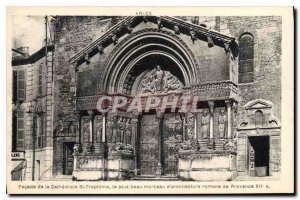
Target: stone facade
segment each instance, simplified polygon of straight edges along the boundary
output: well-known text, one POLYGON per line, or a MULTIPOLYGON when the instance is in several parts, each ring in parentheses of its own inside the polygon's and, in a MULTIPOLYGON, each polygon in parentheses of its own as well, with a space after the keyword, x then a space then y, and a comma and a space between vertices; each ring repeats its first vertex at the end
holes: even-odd
POLYGON ((142 17, 99 17, 93 16, 85 17, 57 16, 52 23, 52 29, 55 34, 53 66, 54 101, 53 122, 49 128, 49 147, 53 148, 52 175, 56 177, 63 175, 72 175, 74 180, 107 180, 142 179, 151 177, 172 178, 187 180, 234 180, 238 177, 265 176, 277 177, 280 171, 281 71, 281 18, 272 16, 254 17, 229 17, 225 16, 207 17, 158 17, 154 16, 142 17), (102 113, 97 110, 97 101, 104 95, 121 95, 133 100, 134 96, 148 97, 154 94, 160 98, 171 94, 198 96, 198 113, 161 113, 156 110, 145 114, 145 109, 142 113, 132 112, 102 113), (252 68, 242 69, 241 64, 239 42, 243 34, 248 34, 253 40, 253 60, 251 56, 246 60, 254 63, 252 68), (253 81, 242 83, 239 78, 244 69, 250 74, 253 81), (172 80, 169 84, 162 84, 162 80, 172 80), (260 147, 267 146, 267 150, 260 147), (267 159, 267 163, 260 162, 267 159))
POLYGON ((23 57, 17 57, 13 56, 12 64, 14 77, 13 84, 15 86, 13 100, 13 123, 16 123, 13 127, 13 145, 12 154, 21 152, 24 157, 20 159, 16 163, 23 161, 22 175, 21 180, 33 180, 33 167, 34 165, 34 180, 52 180, 53 146, 53 117, 52 89, 53 85, 52 64, 54 48, 50 44, 50 46, 42 48, 34 54, 23 57), (33 136, 35 139, 35 153, 32 152, 33 142, 33 136), (24 127, 22 131, 19 135, 20 127, 24 127), (20 79, 21 72, 25 77, 20 79), (35 126, 35 138, 33 135, 34 128, 35 126), (34 154, 35 160, 33 165, 33 153, 34 154), (15 136, 17 139, 16 144, 14 138, 15 136), (23 138, 23 142, 22 141, 18 138, 23 138), (23 136, 19 136, 22 132, 23 136))

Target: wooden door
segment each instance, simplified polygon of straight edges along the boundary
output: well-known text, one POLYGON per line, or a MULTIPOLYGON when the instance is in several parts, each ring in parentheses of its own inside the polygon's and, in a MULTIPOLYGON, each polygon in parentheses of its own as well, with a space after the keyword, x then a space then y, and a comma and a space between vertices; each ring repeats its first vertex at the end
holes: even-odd
POLYGON ((74 143, 64 143, 64 175, 72 175, 73 170, 73 166, 74 160, 73 153, 74 143))
POLYGON ((159 134, 159 122, 156 116, 157 115, 143 115, 142 118, 141 122, 140 143, 140 161, 141 175, 155 175, 160 163, 159 140, 160 135, 159 134))
POLYGON ((167 114, 164 116, 163 127, 163 158, 164 175, 169 176, 177 176, 178 170, 178 149, 179 145, 183 140, 183 135, 182 120, 179 114, 167 114))

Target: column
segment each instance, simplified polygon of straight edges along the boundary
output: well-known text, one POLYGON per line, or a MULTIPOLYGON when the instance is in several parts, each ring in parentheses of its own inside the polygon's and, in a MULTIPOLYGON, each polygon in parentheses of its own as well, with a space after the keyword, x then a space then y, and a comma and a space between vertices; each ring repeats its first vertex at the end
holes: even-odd
POLYGON ((213 125, 214 109, 214 102, 212 101, 208 101, 209 109, 210 113, 209 124, 210 124, 209 129, 209 133, 210 139, 213 139, 214 135, 213 137, 214 130, 213 129, 213 125))
POLYGON ((101 153, 101 147, 102 135, 103 131, 101 131, 101 133, 98 132, 103 129, 102 128, 103 119, 102 116, 97 115, 97 116, 94 117, 94 121, 93 124, 94 122, 93 128, 94 126, 93 131, 94 131, 93 136, 94 134, 93 139, 94 153, 99 154, 101 153), (100 134, 98 140, 97 141, 98 133, 100 134))
POLYGON ((79 153, 81 150, 81 116, 79 112, 80 111, 75 111, 74 115, 76 116, 76 121, 77 119, 76 124, 77 122, 76 138, 75 151, 75 153, 79 153))
POLYGON ((134 156, 135 162, 135 175, 138 175, 139 165, 138 145, 139 139, 138 140, 139 120, 139 115, 137 114, 133 114, 133 116, 131 120, 132 134, 131 144, 134 156))
POLYGON ((94 131, 94 122, 93 124, 94 118, 93 112, 92 110, 88 110, 89 120, 90 127, 89 125, 90 130, 89 141, 91 143, 93 142, 94 136, 95 135, 93 129, 94 131))
POLYGON ((231 139, 232 137, 232 113, 231 115, 232 111, 232 101, 230 100, 225 100, 225 102, 227 110, 227 138, 231 139))
POLYGON ((158 143, 159 161, 157 168, 156 175, 160 176, 163 173, 164 169, 164 162, 163 164, 164 158, 164 154, 163 150, 164 148, 162 140, 163 135, 163 131, 162 130, 164 113, 160 112, 162 111, 157 110, 156 112, 159 125, 159 132, 158 143))
POLYGON ((107 164, 106 157, 107 159, 107 154, 108 150, 107 152, 106 139, 106 120, 107 116, 106 113, 102 113, 102 136, 101 134, 102 138, 101 139, 103 151, 102 166, 102 180, 106 180, 107 176, 107 164))
POLYGON ((198 134, 197 119, 197 115, 198 117, 197 113, 193 113, 194 117, 194 138, 197 142, 198 140, 198 134))
POLYGON ((106 114, 104 113, 101 115, 103 116, 102 121, 102 143, 105 144, 106 140, 106 114))
POLYGON ((94 122, 93 124, 94 118, 93 112, 92 110, 88 110, 89 120, 89 133, 90 133, 89 137, 89 141, 86 147, 87 148, 87 152, 89 153, 93 152, 92 151, 94 134, 94 122))

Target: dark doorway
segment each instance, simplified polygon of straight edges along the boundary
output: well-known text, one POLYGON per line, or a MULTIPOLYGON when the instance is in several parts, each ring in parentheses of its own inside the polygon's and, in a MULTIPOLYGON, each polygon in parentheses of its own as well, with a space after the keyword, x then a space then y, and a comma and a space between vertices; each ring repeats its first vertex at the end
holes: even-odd
POLYGON ((250 137, 249 138, 249 168, 250 176, 269 176, 269 158, 270 160, 269 153, 270 146, 269 141, 269 136, 252 136, 250 137))
POLYGON ((74 161, 73 152, 74 144, 76 143, 69 142, 65 142, 63 145, 64 156, 63 157, 63 175, 72 175, 73 169, 73 165, 74 161))

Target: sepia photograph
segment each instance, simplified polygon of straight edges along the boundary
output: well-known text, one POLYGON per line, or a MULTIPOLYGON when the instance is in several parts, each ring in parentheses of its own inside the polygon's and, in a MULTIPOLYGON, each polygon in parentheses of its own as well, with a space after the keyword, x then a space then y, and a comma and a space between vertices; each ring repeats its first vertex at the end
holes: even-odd
POLYGON ((288 118, 293 110, 294 88, 293 42, 286 42, 293 39, 293 7, 263 8, 219 8, 212 12, 207 8, 176 8, 183 11, 177 13, 175 8, 141 8, 130 9, 96 8, 77 9, 70 8, 50 9, 11 7, 7 11, 8 46, 7 75, 7 177, 8 193, 124 193, 148 194, 163 193, 205 193, 293 193, 294 189, 294 140, 294 121, 288 118))

